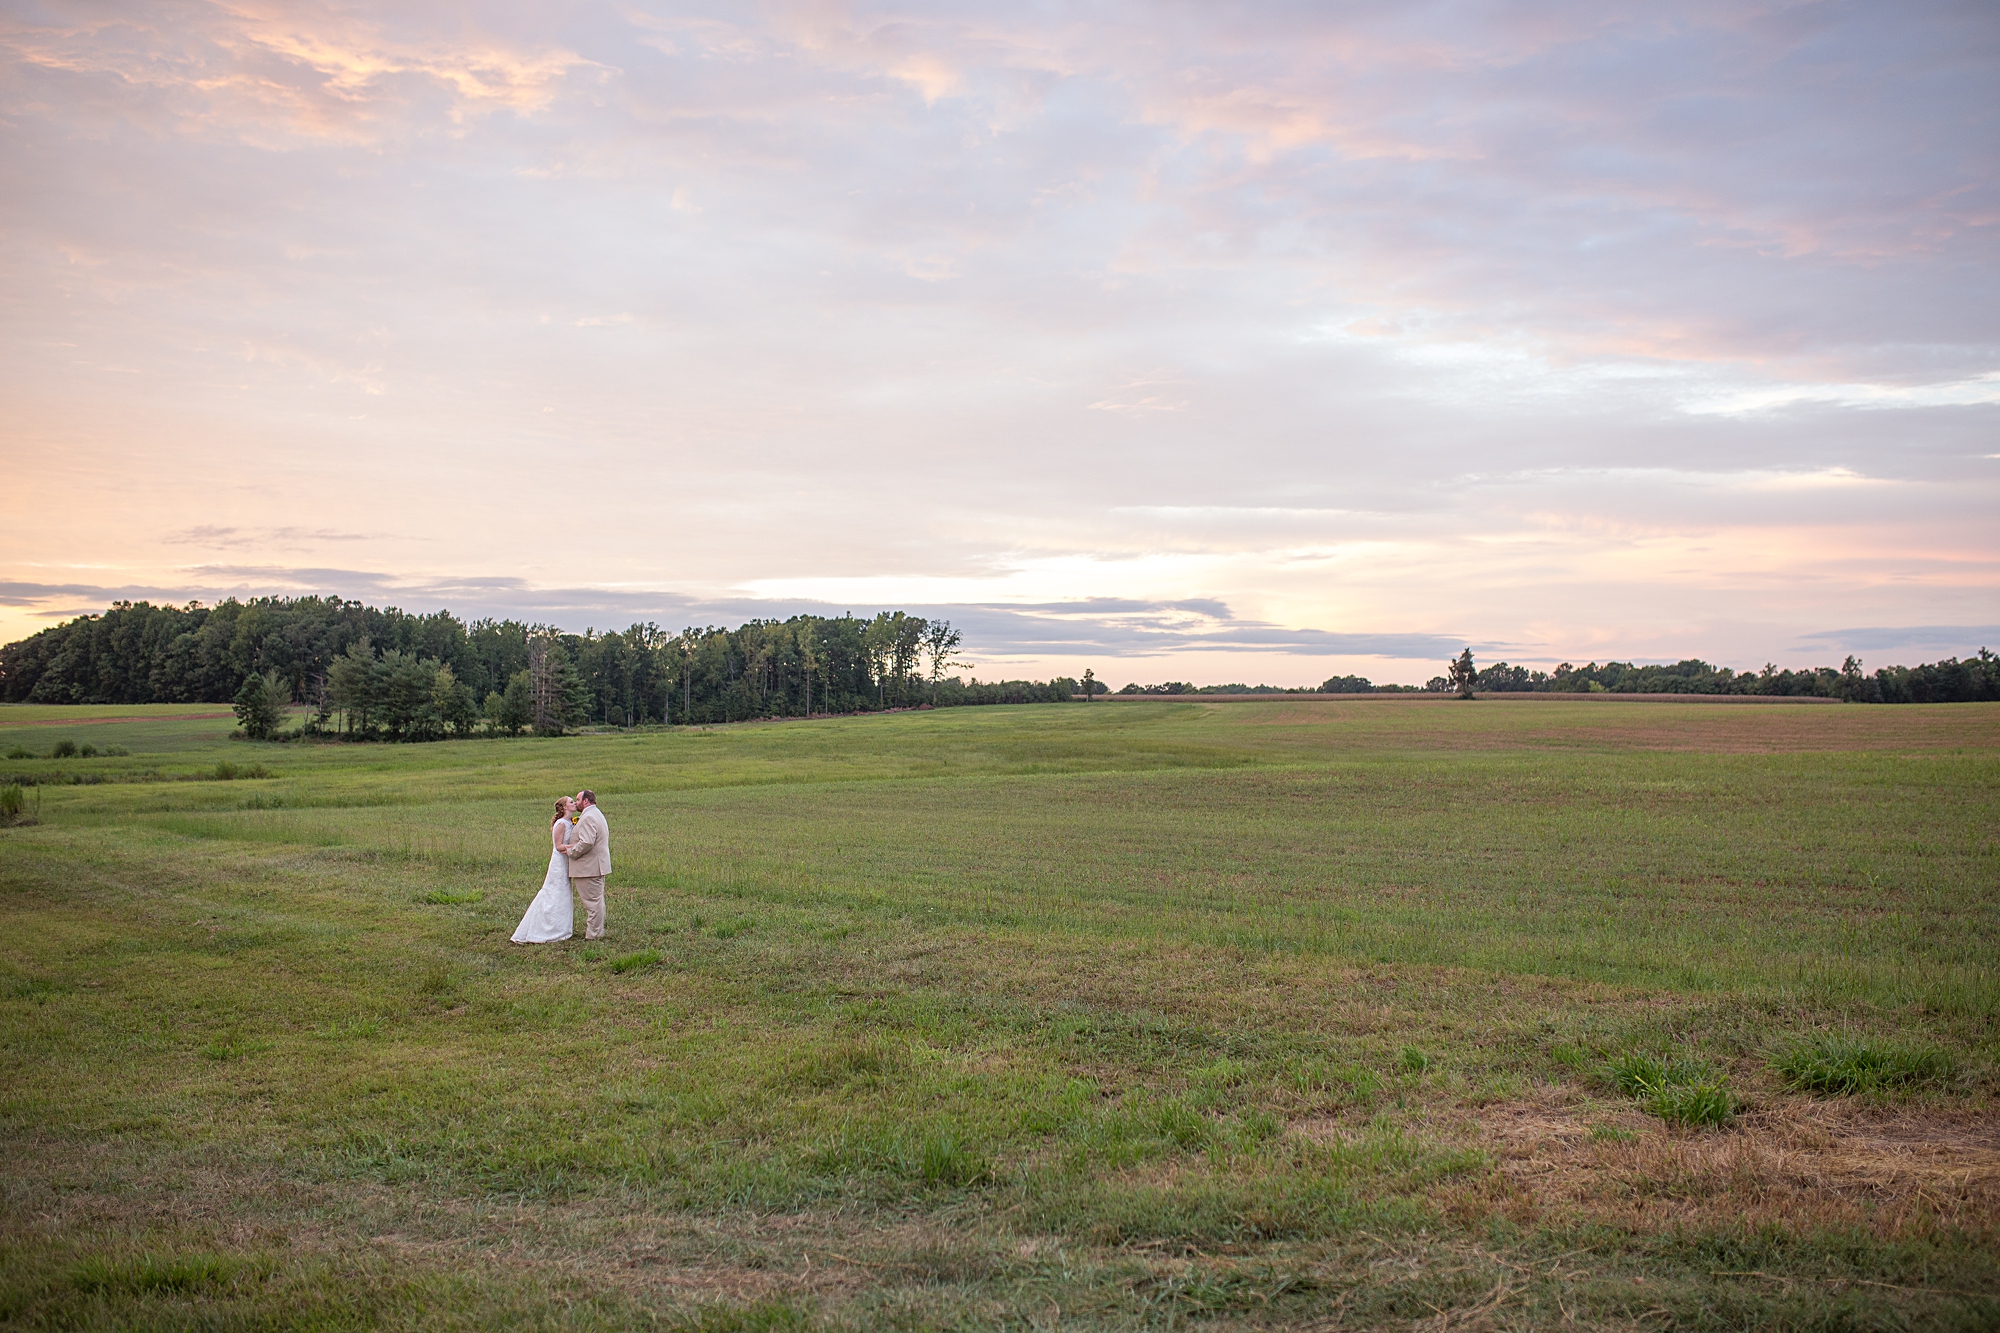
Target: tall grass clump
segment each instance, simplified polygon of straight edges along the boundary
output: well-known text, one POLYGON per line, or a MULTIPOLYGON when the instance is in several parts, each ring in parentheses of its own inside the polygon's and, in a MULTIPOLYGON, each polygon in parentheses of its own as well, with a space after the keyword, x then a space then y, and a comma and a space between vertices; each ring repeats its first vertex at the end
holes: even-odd
POLYGON ((78 753, 78 745, 74 740, 64 739, 55 743, 50 757, 58 759, 76 757, 78 753))
POLYGON ((22 788, 17 784, 10 784, 0 789, 0 817, 9 820, 17 819, 22 812, 24 801, 22 788))
POLYGON ((612 960, 607 965, 613 973, 623 973, 656 964, 661 961, 662 955, 656 949, 647 949, 622 956, 612 960))
POLYGON ((918 1156, 919 1173, 926 1184, 965 1187, 981 1183, 991 1178, 991 1167, 985 1156, 953 1130, 940 1129, 926 1136, 919 1147, 918 1156))
POLYGON ((1823 1096, 1849 1095, 1889 1088, 1905 1088, 1947 1081, 1954 1073, 1950 1054, 1936 1048, 1899 1045, 1838 1036, 1799 1041, 1782 1052, 1769 1066, 1789 1087, 1823 1096))
POLYGON ((1725 1127, 1733 1122, 1742 1105, 1727 1085, 1726 1076, 1708 1062, 1688 1056, 1663 1057, 1644 1053, 1627 1053, 1611 1060, 1607 1072, 1611 1082, 1622 1092, 1638 1101, 1644 1109, 1671 1125, 1688 1128, 1725 1127))

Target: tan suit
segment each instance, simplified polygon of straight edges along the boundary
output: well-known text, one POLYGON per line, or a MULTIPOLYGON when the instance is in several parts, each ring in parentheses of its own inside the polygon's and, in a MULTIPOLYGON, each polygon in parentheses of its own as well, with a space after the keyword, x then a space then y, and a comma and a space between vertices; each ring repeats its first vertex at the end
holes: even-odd
POLYGON ((586 939, 597 939, 603 937, 605 926, 605 878, 611 871, 609 822, 594 804, 584 810, 577 822, 566 854, 570 860, 570 883, 573 891, 586 907, 586 939))

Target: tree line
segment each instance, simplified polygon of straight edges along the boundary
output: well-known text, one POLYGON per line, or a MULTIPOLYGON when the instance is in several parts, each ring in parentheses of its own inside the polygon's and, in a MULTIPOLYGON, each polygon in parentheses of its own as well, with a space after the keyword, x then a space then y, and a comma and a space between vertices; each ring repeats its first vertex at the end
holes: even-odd
POLYGON ((1840 668, 1780 669, 1773 664, 1741 672, 1690 658, 1670 665, 1638 665, 1627 662, 1590 663, 1582 668, 1565 663, 1546 673, 1503 662, 1475 669, 1469 648, 1442 675, 1427 682, 1430 691, 1493 692, 1718 694, 1823 697, 1863 703, 1930 703, 2000 701, 2000 657, 1982 647, 1975 656, 1910 667, 1889 666, 1867 673, 1860 658, 1849 655, 1840 668))
POLYGON ((961 635, 948 621, 892 611, 865 618, 807 616, 669 631, 647 622, 620 631, 573 633, 513 620, 462 621, 446 611, 419 615, 332 597, 270 598, 176 606, 124 601, 0 648, 0 701, 47 703, 234 703, 252 734, 275 730, 295 702, 311 707, 305 730, 361 738, 424 740, 483 733, 558 732, 584 725, 704 723, 911 707, 1066 701, 1082 688, 1072 679, 984 682, 962 678, 961 635))

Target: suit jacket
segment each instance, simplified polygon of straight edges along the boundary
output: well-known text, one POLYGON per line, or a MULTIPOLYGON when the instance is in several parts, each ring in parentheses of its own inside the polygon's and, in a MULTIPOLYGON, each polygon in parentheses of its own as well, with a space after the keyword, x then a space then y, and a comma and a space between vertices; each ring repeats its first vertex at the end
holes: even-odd
POLYGON ((612 871, 608 822, 597 806, 593 805, 585 810, 576 825, 567 854, 571 861, 570 874, 572 878, 587 878, 609 875, 612 871))

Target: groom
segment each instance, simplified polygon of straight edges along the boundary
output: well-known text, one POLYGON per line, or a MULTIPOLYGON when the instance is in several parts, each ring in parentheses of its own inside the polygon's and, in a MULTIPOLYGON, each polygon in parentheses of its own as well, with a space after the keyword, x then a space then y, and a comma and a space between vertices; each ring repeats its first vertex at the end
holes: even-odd
POLYGON ((570 861, 570 884, 576 896, 583 901, 586 911, 586 941, 602 938, 605 931, 605 878, 611 871, 609 825, 596 804, 594 792, 585 788, 575 798, 580 812, 566 851, 570 861))

